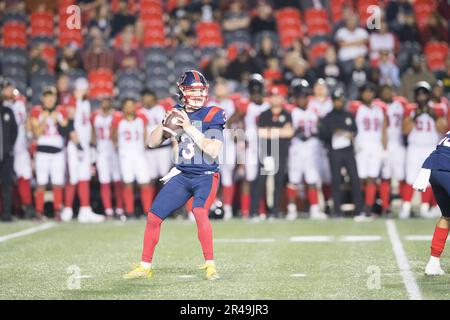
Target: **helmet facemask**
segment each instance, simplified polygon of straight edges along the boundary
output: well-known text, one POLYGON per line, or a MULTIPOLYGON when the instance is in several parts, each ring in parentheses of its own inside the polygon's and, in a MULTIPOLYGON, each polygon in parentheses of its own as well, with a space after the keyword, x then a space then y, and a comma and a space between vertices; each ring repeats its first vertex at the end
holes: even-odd
POLYGON ((207 102, 208 98, 208 85, 204 85, 200 83, 195 83, 191 86, 180 86, 179 89, 181 94, 181 98, 185 105, 193 109, 199 109, 205 106, 207 102))

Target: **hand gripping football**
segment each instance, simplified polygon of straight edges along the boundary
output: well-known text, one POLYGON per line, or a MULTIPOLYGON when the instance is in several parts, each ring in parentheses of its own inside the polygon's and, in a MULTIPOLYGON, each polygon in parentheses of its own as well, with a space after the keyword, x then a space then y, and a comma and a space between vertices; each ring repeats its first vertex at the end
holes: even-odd
POLYGON ((165 119, 163 123, 163 134, 164 138, 169 139, 167 138, 177 137, 180 133, 182 131, 182 127, 178 124, 182 119, 181 115, 175 112, 170 113, 165 119))

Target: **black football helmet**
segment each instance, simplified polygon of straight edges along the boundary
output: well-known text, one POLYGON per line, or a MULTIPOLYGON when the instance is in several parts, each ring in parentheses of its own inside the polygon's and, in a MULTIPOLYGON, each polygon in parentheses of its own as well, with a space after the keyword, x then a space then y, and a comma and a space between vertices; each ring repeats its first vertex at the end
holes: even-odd
POLYGON ((261 74, 252 74, 250 79, 248 83, 248 91, 250 95, 257 94, 263 95, 264 93, 264 79, 261 74))
POLYGON ((290 93, 291 97, 297 98, 300 97, 307 97, 312 94, 311 93, 311 88, 308 81, 304 79, 297 79, 299 78, 292 80, 291 84, 290 85, 290 93))

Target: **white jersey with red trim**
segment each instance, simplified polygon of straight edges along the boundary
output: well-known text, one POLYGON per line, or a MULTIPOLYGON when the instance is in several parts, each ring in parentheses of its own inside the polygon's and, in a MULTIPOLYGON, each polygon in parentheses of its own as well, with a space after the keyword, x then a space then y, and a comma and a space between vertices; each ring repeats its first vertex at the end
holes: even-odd
MULTIPOLYGON (((440 135, 436 127, 435 121, 428 113, 423 113, 415 119, 413 128, 409 134, 407 138, 408 146, 419 147, 434 147, 439 141, 440 135)), ((414 117, 415 110, 413 109, 410 116, 414 117)), ((412 108, 415 108, 414 104, 412 108)))
POLYGON ((27 113, 25 104, 23 99, 18 99, 11 104, 12 105, 7 106, 13 111, 18 128, 18 133, 16 141, 14 147, 14 152, 16 153, 20 152, 27 151, 27 138, 26 125, 27 113))
POLYGON ((144 139, 145 129, 147 125, 147 119, 142 115, 138 115, 131 119, 127 119, 122 113, 114 118, 113 122, 113 126, 117 128, 118 146, 120 153, 127 152, 145 152, 145 144, 144 139))
POLYGON ((92 114, 91 121, 93 128, 95 131, 96 143, 96 147, 98 152, 114 152, 114 145, 111 138, 111 128, 113 119, 116 112, 113 111, 108 114, 104 114, 101 110, 97 110, 92 114))
POLYGON ((142 113, 146 118, 148 122, 147 129, 148 127, 149 133, 150 132, 157 126, 161 124, 164 118, 165 114, 165 108, 160 105, 155 105, 154 107, 148 108, 143 107, 139 108, 138 112, 142 113))
POLYGON ((400 146, 404 145, 403 140, 402 125, 405 113, 404 106, 398 101, 394 100, 389 103, 385 103, 385 107, 386 115, 388 119, 387 136, 388 145, 390 146, 394 145, 395 146, 400 146))
POLYGON ((268 102, 264 102, 261 104, 257 104, 254 102, 250 102, 248 105, 244 119, 245 127, 246 130, 255 130, 256 132, 257 126, 257 120, 261 113, 269 109, 270 107, 269 103, 268 102))
POLYGON ((375 145, 380 147, 382 144, 382 137, 384 117, 384 113, 381 107, 375 104, 370 107, 363 104, 360 104, 356 111, 355 117, 358 130, 358 133, 355 139, 355 144, 360 148, 371 148, 375 145))
POLYGON ((90 120, 91 112, 91 108, 89 100, 81 100, 76 100, 76 104, 74 112, 74 128, 78 139, 81 145, 85 146, 89 146, 92 136, 92 129, 90 120))
MULTIPOLYGON (((296 107, 291 111, 292 123, 295 131, 301 130, 303 135, 308 138, 314 135, 317 135, 318 131, 317 127, 319 119, 318 114, 313 110, 308 108, 304 109, 298 108, 300 107, 296 107)), ((302 141, 295 136, 291 142, 295 143, 302 141)))
MULTIPOLYGON (((53 117, 47 117, 45 124, 45 128, 43 134, 37 138, 37 146, 49 146, 64 149, 64 140, 63 136, 59 133, 58 128, 58 124, 53 117)), ((38 120, 39 122, 43 121, 42 118, 43 109, 39 106, 32 108, 31 117, 38 120)), ((60 106, 56 108, 58 122, 66 119, 67 114, 65 108, 60 106)))
POLYGON ((320 99, 313 96, 309 99, 308 103, 307 108, 312 110, 321 118, 325 117, 328 113, 332 111, 333 107, 332 100, 328 97, 324 99, 320 99))

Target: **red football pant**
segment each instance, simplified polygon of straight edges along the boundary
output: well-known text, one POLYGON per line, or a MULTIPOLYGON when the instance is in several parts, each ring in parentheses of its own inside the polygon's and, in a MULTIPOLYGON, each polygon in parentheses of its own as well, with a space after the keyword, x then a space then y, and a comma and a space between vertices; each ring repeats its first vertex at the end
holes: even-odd
POLYGON ((382 209, 388 209, 390 205, 390 180, 382 180, 380 187, 379 194, 380 192, 380 198, 382 202, 382 209))
POLYGON ((441 255, 444 249, 446 241, 449 231, 449 229, 447 229, 441 228, 436 226, 432 240, 431 247, 431 256, 438 257, 438 259, 441 255))
POLYGON ((230 207, 233 203, 234 189, 234 185, 230 185, 232 186, 222 186, 222 196, 223 204, 226 205, 230 205, 230 207))
POLYGON ((103 206, 105 210, 112 209, 111 189, 111 184, 109 183, 104 183, 106 184, 101 184, 100 188, 100 192, 103 206))
POLYGON ((134 212, 134 200, 133 189, 133 185, 125 185, 123 191, 124 200, 125 204, 125 210, 127 214, 133 214, 134 212))
POLYGON ((159 240, 160 234, 160 230, 162 219, 157 216, 150 211, 147 216, 147 220, 146 227, 144 235, 143 249, 142 254, 141 261, 151 263, 153 256, 155 248, 159 240))
MULTIPOLYGON (((59 186, 53 186, 53 194, 54 198, 53 202, 54 206, 54 210, 57 211, 61 210, 62 208, 63 188, 59 186)), ((36 211, 40 214, 42 214, 44 210, 44 190, 37 190, 35 195, 36 199, 36 211)))
POLYGON ((367 182, 365 188, 365 203, 367 206, 371 206, 375 203, 376 189, 376 184, 373 182, 367 182))
POLYGON ((196 221, 198 232, 198 238, 201 244, 203 255, 205 260, 214 260, 213 249, 213 240, 212 227, 208 217, 208 209, 198 207, 193 209, 193 213, 196 221))
POLYGON ((90 205, 90 186, 89 181, 81 181, 76 185, 78 186, 72 185, 70 184, 66 185, 65 190, 65 197, 64 201, 65 207, 67 207, 72 208, 75 195, 76 187, 78 188, 77 189, 81 207, 89 207, 90 205))
POLYGON ((250 204, 250 194, 247 192, 245 192, 241 194, 241 210, 242 214, 244 217, 248 217, 249 216, 250 204))

